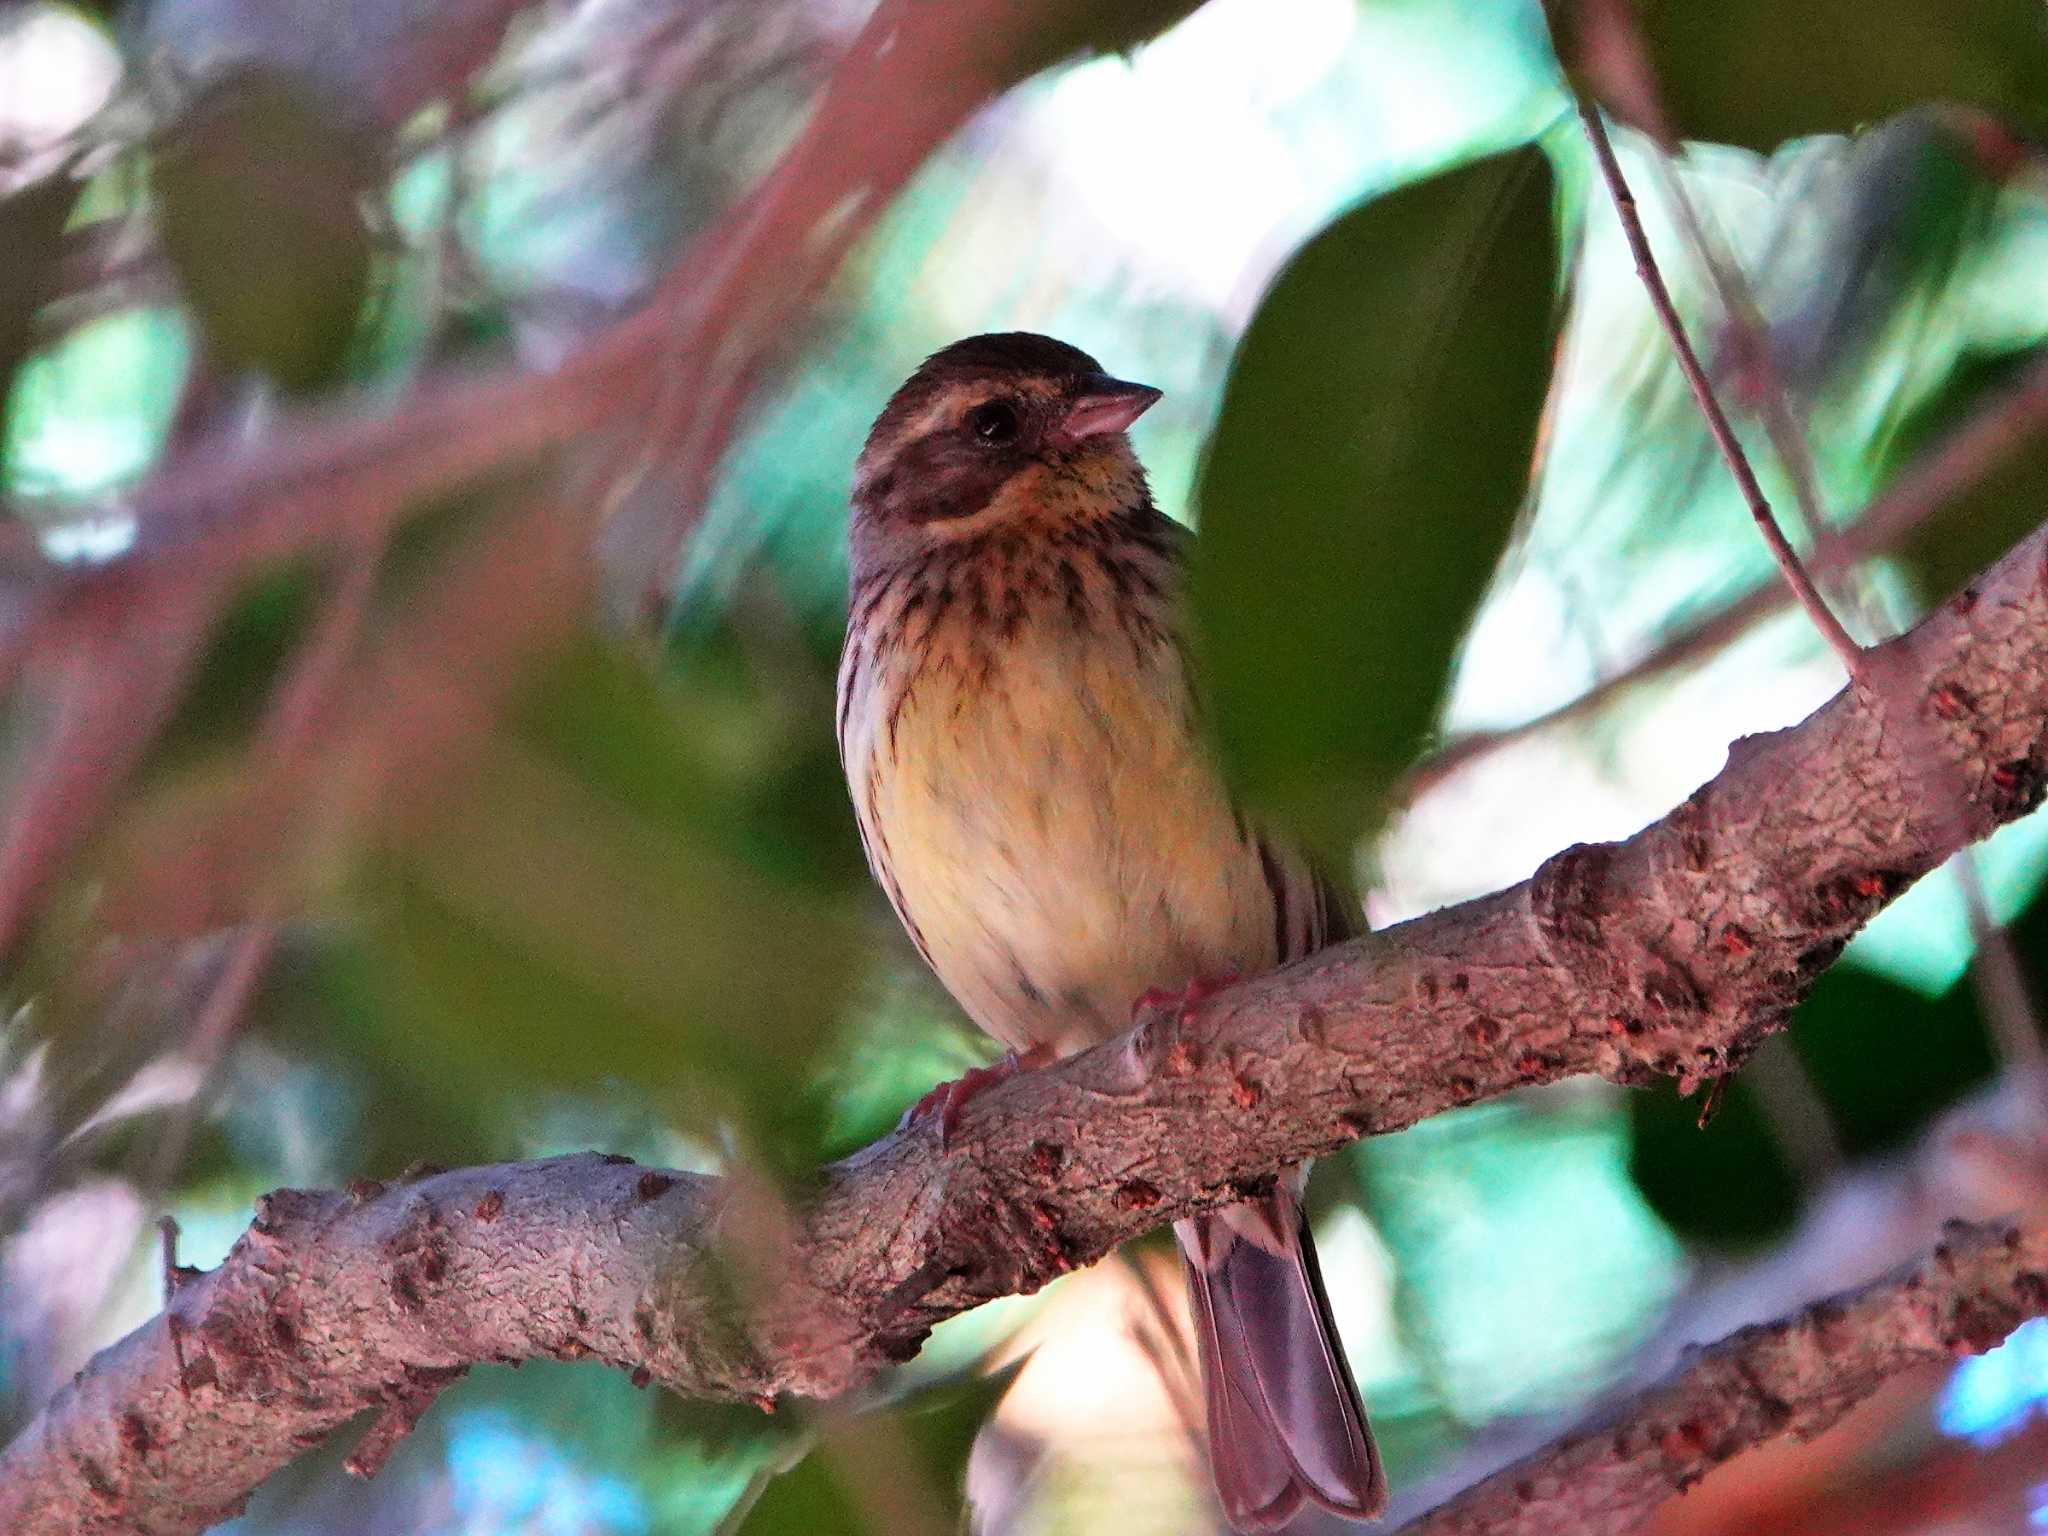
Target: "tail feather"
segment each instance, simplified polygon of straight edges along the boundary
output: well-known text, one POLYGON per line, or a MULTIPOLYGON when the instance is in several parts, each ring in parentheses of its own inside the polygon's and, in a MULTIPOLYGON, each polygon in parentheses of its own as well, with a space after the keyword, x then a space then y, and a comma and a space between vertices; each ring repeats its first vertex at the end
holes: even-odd
POLYGON ((1207 1403, 1212 1471, 1225 1516, 1240 1531, 1266 1531, 1284 1526, 1307 1501, 1349 1518, 1368 1519, 1385 1510, 1388 1486, 1361 1402, 1339 1345, 1313 1246, 1290 1191, 1274 1198, 1182 1222, 1177 1227, 1187 1266, 1207 1403))

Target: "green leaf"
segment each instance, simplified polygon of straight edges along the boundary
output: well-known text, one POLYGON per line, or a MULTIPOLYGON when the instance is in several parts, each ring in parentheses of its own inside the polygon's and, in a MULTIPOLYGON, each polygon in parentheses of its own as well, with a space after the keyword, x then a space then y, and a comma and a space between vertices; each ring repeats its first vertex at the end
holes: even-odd
POLYGON ((38 309, 55 295, 64 228, 84 188, 70 176, 68 166, 0 198, 0 326, 0 427, 4 427, 7 403, 15 376, 32 348, 34 318, 38 309))
MULTIPOLYGON (((1854 966, 1840 965, 1827 972, 1798 1010, 1789 1033, 1790 1059, 1776 1069, 1801 1071, 1826 1114, 1829 1132, 1850 1161, 1866 1159, 1917 1143, 1932 1120, 1993 1074, 1991 1046, 1970 988, 1961 984, 1934 999, 1854 966)), ((1645 1196, 1664 1220, 1689 1239, 1745 1247, 1780 1235, 1798 1217, 1799 1181, 1749 1079, 1753 1066, 1728 1086, 1722 1107, 1704 1131, 1697 1129, 1698 1099, 1684 1101, 1668 1086, 1628 1096, 1634 1133, 1632 1170, 1645 1196)))
POLYGON ((333 380, 341 369, 369 291, 372 245, 364 201, 381 176, 372 146, 343 124, 345 117, 315 86, 278 74, 244 71, 213 86, 187 109, 158 145, 152 169, 164 247, 218 362, 230 368, 261 370, 289 389, 308 389, 333 380))
POLYGON ((218 621, 177 711, 166 723, 144 759, 144 775, 185 765, 217 752, 227 743, 245 740, 264 718, 272 693, 305 638, 322 596, 319 573, 301 561, 262 571, 231 599, 218 621))
POLYGON ((1704 1129, 1699 1126, 1700 1098, 1683 1099, 1669 1083, 1627 1095, 1631 1127, 1630 1171, 1648 1204, 1665 1223, 1689 1241, 1736 1249, 1759 1245, 1788 1231, 1799 1215, 1801 1190, 1754 1098, 1753 1090, 1739 1077, 1725 1088, 1717 1111, 1704 1129))
POLYGON ((1898 345, 1896 328, 1902 317, 1940 302, 1957 269, 1979 252, 1994 223, 2002 179, 1958 113, 1934 108, 1910 111, 1818 153, 1803 144, 1782 155, 1806 189, 1784 216, 1810 230, 1817 260, 1773 262, 1764 285, 1776 365, 1790 386, 1809 399, 1818 396, 1834 381, 1859 379, 1877 348, 1898 345))
POLYGON ((1552 177, 1542 153, 1527 147, 1414 184, 1346 213, 1302 248, 1273 282, 1237 352, 1199 489, 1202 527, 1194 562, 1191 606, 1218 743, 1239 794, 1310 847, 1340 850, 1378 821, 1384 797, 1433 729, 1458 645, 1504 551, 1524 500, 1558 331, 1552 177))
MULTIPOLYGON (((1998 559, 2048 517, 2048 440, 2037 434, 2020 444, 2010 457, 1959 491, 1936 513, 1907 534, 1897 552, 1930 602, 1945 598, 1998 559)), ((2048 349, 1992 355, 1965 355, 1941 389, 1906 418, 1886 450, 1884 472, 1887 481, 1904 472, 1912 460, 2010 387, 2021 373, 2048 360, 2048 349)))
POLYGON ((341 927, 304 938, 302 955, 287 957, 266 980, 246 1027, 292 1054, 315 1060, 329 1053, 361 1076, 368 1110, 353 1131, 348 1160, 350 1172, 385 1178, 421 1160, 457 1167, 505 1155, 506 1076, 478 1071, 475 1060, 450 1060, 430 1045, 421 1050, 419 1020, 393 1014, 390 1003, 395 984, 383 969, 388 955, 358 931, 341 927))
POLYGON ((448 797, 374 873, 368 933, 394 1048, 459 1084, 595 1089, 611 1079, 634 1086, 701 1132, 732 1118, 771 1162, 810 1167, 829 1120, 805 1090, 819 1052, 833 1038, 866 949, 863 878, 804 842, 818 803, 844 805, 835 770, 829 798, 815 784, 820 750, 830 752, 830 709, 791 711, 773 689, 712 667, 691 670, 687 687, 669 687, 626 651, 586 638, 551 659, 459 795, 448 797))
POLYGON ((1680 135, 1767 151, 1786 139, 1821 132, 1845 132, 1923 102, 1947 99, 2007 111, 2037 123, 2048 100, 2048 41, 2035 0, 1682 0, 1647 0, 1640 8, 1656 74, 1680 135))
POLYGON ((1827 1109, 1844 1152, 1852 1159, 1866 1158, 1913 1143, 1932 1119, 1989 1078, 1994 1070, 1992 1051, 1971 987, 1959 984, 1935 999, 1853 966, 1838 966, 1824 975, 1794 1018, 1790 1038, 1796 1053, 1827 1109))
POLYGON ((1126 54, 1176 25, 1199 6, 1202 0, 1124 0, 1120 4, 1104 6, 1092 0, 1040 0, 1032 9, 1021 40, 1005 74, 1012 83, 1068 58, 1108 53, 1126 54))

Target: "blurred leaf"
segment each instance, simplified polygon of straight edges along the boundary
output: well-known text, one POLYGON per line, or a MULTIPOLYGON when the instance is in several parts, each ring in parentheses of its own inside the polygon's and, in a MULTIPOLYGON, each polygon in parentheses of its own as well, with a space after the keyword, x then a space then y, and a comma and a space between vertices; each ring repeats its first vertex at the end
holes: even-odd
POLYGON ((1580 1400, 1639 1339, 1680 1280, 1678 1245, 1645 1204, 1628 1171, 1629 1142, 1621 1108, 1601 1095, 1565 1092, 1545 1098, 1501 1100, 1440 1115, 1394 1135, 1368 1138, 1349 1156, 1365 1182, 1373 1221, 1393 1258, 1403 1347, 1417 1362, 1431 1395, 1468 1423, 1580 1400))
POLYGON ((1323 851, 1347 847, 1380 815, 1379 803, 1434 726, 1457 647, 1505 549, 1525 494, 1558 331, 1551 177, 1542 153, 1527 147, 1407 187, 1348 212, 1301 249, 1274 281, 1237 352, 1202 479, 1192 602, 1219 742, 1233 779, 1250 804, 1323 851))
POLYGON ((1109 53, 1127 53, 1171 28, 1199 7, 1201 0, 1128 0, 1116 5, 1102 5, 1092 0, 1037 0, 1024 38, 1006 74, 1012 83, 1070 57, 1109 53))
POLYGON ((1844 1152, 1853 1159, 1893 1150, 1914 1140, 1933 1118, 1992 1075, 1994 1061, 1971 987, 1959 984, 1936 1000, 1857 967, 1839 966, 1826 973, 1796 1015, 1789 1038, 1828 1110, 1844 1152))
MULTIPOLYGON (((2048 517, 2048 439, 2037 434, 2025 442, 2002 464, 1979 476, 1906 536, 1897 551, 1930 602, 1943 599, 1995 561, 2048 517)), ((1919 455, 2008 388, 2022 372, 2048 359, 2048 350, 1989 355, 1967 353, 1942 387, 1907 418, 1887 446, 1883 468, 1884 481, 1895 479, 1919 455)))
POLYGON ((1779 157, 1798 167, 1780 199, 1776 231, 1766 249, 1798 249, 1800 257, 1767 262, 1763 275, 1773 354, 1779 373, 1804 398, 1813 398, 1834 378, 1854 377, 1909 305, 1938 302, 1963 257, 1977 250, 1992 224, 2000 178, 1984 164, 1961 113, 1946 108, 1907 112, 1821 155, 1818 171, 1810 146, 1800 146, 1779 157))
POLYGON ((928 1389, 897 1406, 841 1418, 793 1468, 769 1480, 731 1529, 746 1536, 807 1536, 815 1532, 850 1532, 884 1529, 869 1518, 872 1505, 890 1500, 893 1480, 916 1473, 949 1517, 964 1507, 967 1463, 977 1436, 1025 1364, 1027 1356, 989 1373, 928 1389), (848 1484, 861 1478, 866 1499, 858 1498, 848 1484))
POLYGON ((295 647, 305 638, 320 592, 319 578, 309 563, 297 562, 263 572, 236 596, 216 624, 205 653, 179 706, 144 760, 149 769, 175 766, 244 738, 263 717, 295 647))
POLYGON ((830 671, 837 659, 783 649, 770 655, 751 654, 730 623, 706 628, 690 646, 670 652, 670 681, 617 651, 592 643, 561 655, 522 714, 521 729, 541 750, 642 817, 713 838, 723 851, 825 892, 867 891, 869 880, 831 729, 830 671))
POLYGON ((1640 9, 1655 69, 1680 136, 1768 150, 1787 139, 1812 133, 1849 131, 1917 104, 1946 99, 2009 111, 2037 123, 2048 100, 2048 43, 2036 0, 1750 0, 1646 0, 1640 9))
POLYGON ((343 116, 314 85, 282 75, 244 71, 211 87, 174 123, 158 146, 152 169, 164 246, 217 359, 228 368, 262 370, 288 389, 307 389, 329 381, 339 372, 369 292, 372 246, 364 200, 381 175, 373 147, 342 124, 343 116))
POLYGON ((519 733, 492 747, 459 800, 448 803, 387 863, 375 885, 377 970, 391 986, 384 1013, 396 1035, 388 1048, 418 1050, 487 1093, 513 1085, 591 1088, 613 1078, 643 1089, 707 1130, 707 1119, 737 1116, 758 1145, 787 1167, 810 1165, 827 1121, 802 1088, 847 1004, 865 933, 849 889, 802 847, 803 816, 775 774, 808 772, 805 734, 829 735, 829 715, 781 716, 772 690, 692 676, 692 689, 665 689, 636 659, 591 641, 558 657, 517 714, 519 733))
POLYGON ((968 1020, 914 953, 893 918, 876 911, 871 929, 880 947, 894 952, 898 964, 879 966, 860 1002, 817 1065, 817 1080, 822 1086, 822 1152, 827 1159, 849 1155, 893 1130, 905 1109, 934 1083, 958 1077, 973 1067, 989 1065, 999 1047, 968 1020))
POLYGON ((1802 1194, 1750 1090, 1739 1077, 1725 1088, 1720 1108, 1703 1130, 1698 1124, 1701 1100, 1681 1098, 1671 1083, 1626 1095, 1631 1124, 1631 1172, 1646 1201, 1667 1225, 1690 1241, 1731 1248, 1755 1247, 1789 1230, 1797 1217, 1802 1194))
POLYGON ((191 78, 222 67, 223 61, 319 81, 334 93, 334 106, 354 122, 391 131, 433 101, 459 98, 474 74, 491 62, 515 18, 534 7, 530 0, 353 0, 342 6, 327 0, 150 0, 141 24, 138 50, 191 78))
POLYGON ((70 176, 68 166, 0 198, 0 292, 0 428, 4 428, 8 401, 15 375, 31 350, 34 318, 38 309, 55 295, 65 225, 84 188, 70 176))
POLYGON ((311 937, 302 954, 289 954, 273 971, 252 1007, 249 1028, 295 1053, 314 1058, 330 1053, 363 1077, 366 1101, 373 1107, 356 1125, 349 1160, 351 1174, 386 1178, 421 1160, 457 1167, 504 1156, 510 1148, 495 1117, 505 1112, 506 1075, 476 1074, 475 1062, 453 1062, 443 1053, 412 1048, 415 1037, 390 1012, 393 984, 380 970, 384 953, 362 933, 326 931, 311 937))
POLYGON ((834 1443, 830 1448, 814 1441, 791 1463, 778 1463, 763 1471, 749 1497, 744 1497, 731 1518, 719 1528, 720 1536, 806 1536, 813 1532, 860 1533, 873 1528, 830 1464, 833 1455, 872 1458, 887 1442, 885 1435, 861 1418, 853 1418, 833 1432, 834 1443))
MULTIPOLYGON (((1969 987, 1959 985, 1935 1000, 1853 965, 1827 971, 1798 1011, 1788 1037, 1793 1053, 1825 1109, 1834 1134, 1847 1158, 1858 1160, 1902 1148, 1924 1134, 1933 1119, 1993 1072, 1991 1049, 1969 987)), ((1732 1246, 1754 1245, 1784 1232, 1797 1216, 1801 1191, 1755 1094, 1738 1076, 1706 1130, 1697 1129, 1698 1099, 1682 1100, 1668 1087, 1629 1095, 1635 1138, 1633 1170, 1645 1195, 1668 1223, 1691 1239, 1732 1246)))

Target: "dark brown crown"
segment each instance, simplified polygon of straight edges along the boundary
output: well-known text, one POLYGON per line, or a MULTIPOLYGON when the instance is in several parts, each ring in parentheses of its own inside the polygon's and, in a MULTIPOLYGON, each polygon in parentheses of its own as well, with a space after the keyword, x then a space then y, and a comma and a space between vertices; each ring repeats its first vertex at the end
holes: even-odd
POLYGON ((874 424, 868 441, 872 445, 890 438, 902 422, 920 412, 932 396, 949 384, 967 379, 997 377, 1057 377, 1070 374, 1101 372, 1101 365, 1088 353, 1051 337, 1029 332, 986 333, 961 339, 928 357, 894 394, 874 424))
POLYGON ((1075 347, 1051 337, 1031 332, 987 333, 964 338, 935 353, 922 364, 913 379, 926 374, 950 376, 1012 373, 1035 376, 1102 371, 1096 359, 1075 347))

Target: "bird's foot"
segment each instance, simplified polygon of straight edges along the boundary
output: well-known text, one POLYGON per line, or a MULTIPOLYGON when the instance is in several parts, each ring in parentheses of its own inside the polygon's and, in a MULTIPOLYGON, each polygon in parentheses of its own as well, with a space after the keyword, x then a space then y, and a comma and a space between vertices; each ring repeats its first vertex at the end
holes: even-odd
POLYGON ((1212 976, 1198 977, 1190 981, 1179 992, 1161 988, 1148 988, 1133 1002, 1131 1015, 1133 1024, 1139 1023, 1147 1015, 1172 1010, 1177 1021, 1185 1021, 1202 1002, 1236 984, 1241 978, 1239 970, 1234 965, 1212 976))
POLYGON ((1013 1049, 991 1065, 973 1067, 956 1079, 940 1083, 920 1097, 902 1116, 897 1129, 906 1130, 936 1117, 941 1149, 949 1143, 960 1113, 971 1100, 985 1090, 1023 1071, 1036 1069, 1054 1058, 1050 1046, 1040 1045, 1021 1053, 1013 1049))
POLYGON ((1154 1075, 1185 1076, 1199 1064, 1194 1046, 1182 1035, 1182 1029, 1202 1002, 1235 984, 1241 977, 1234 966, 1214 975, 1195 978, 1178 991, 1150 988, 1138 997, 1132 1006, 1131 1066, 1135 1080, 1133 1091, 1154 1075))

